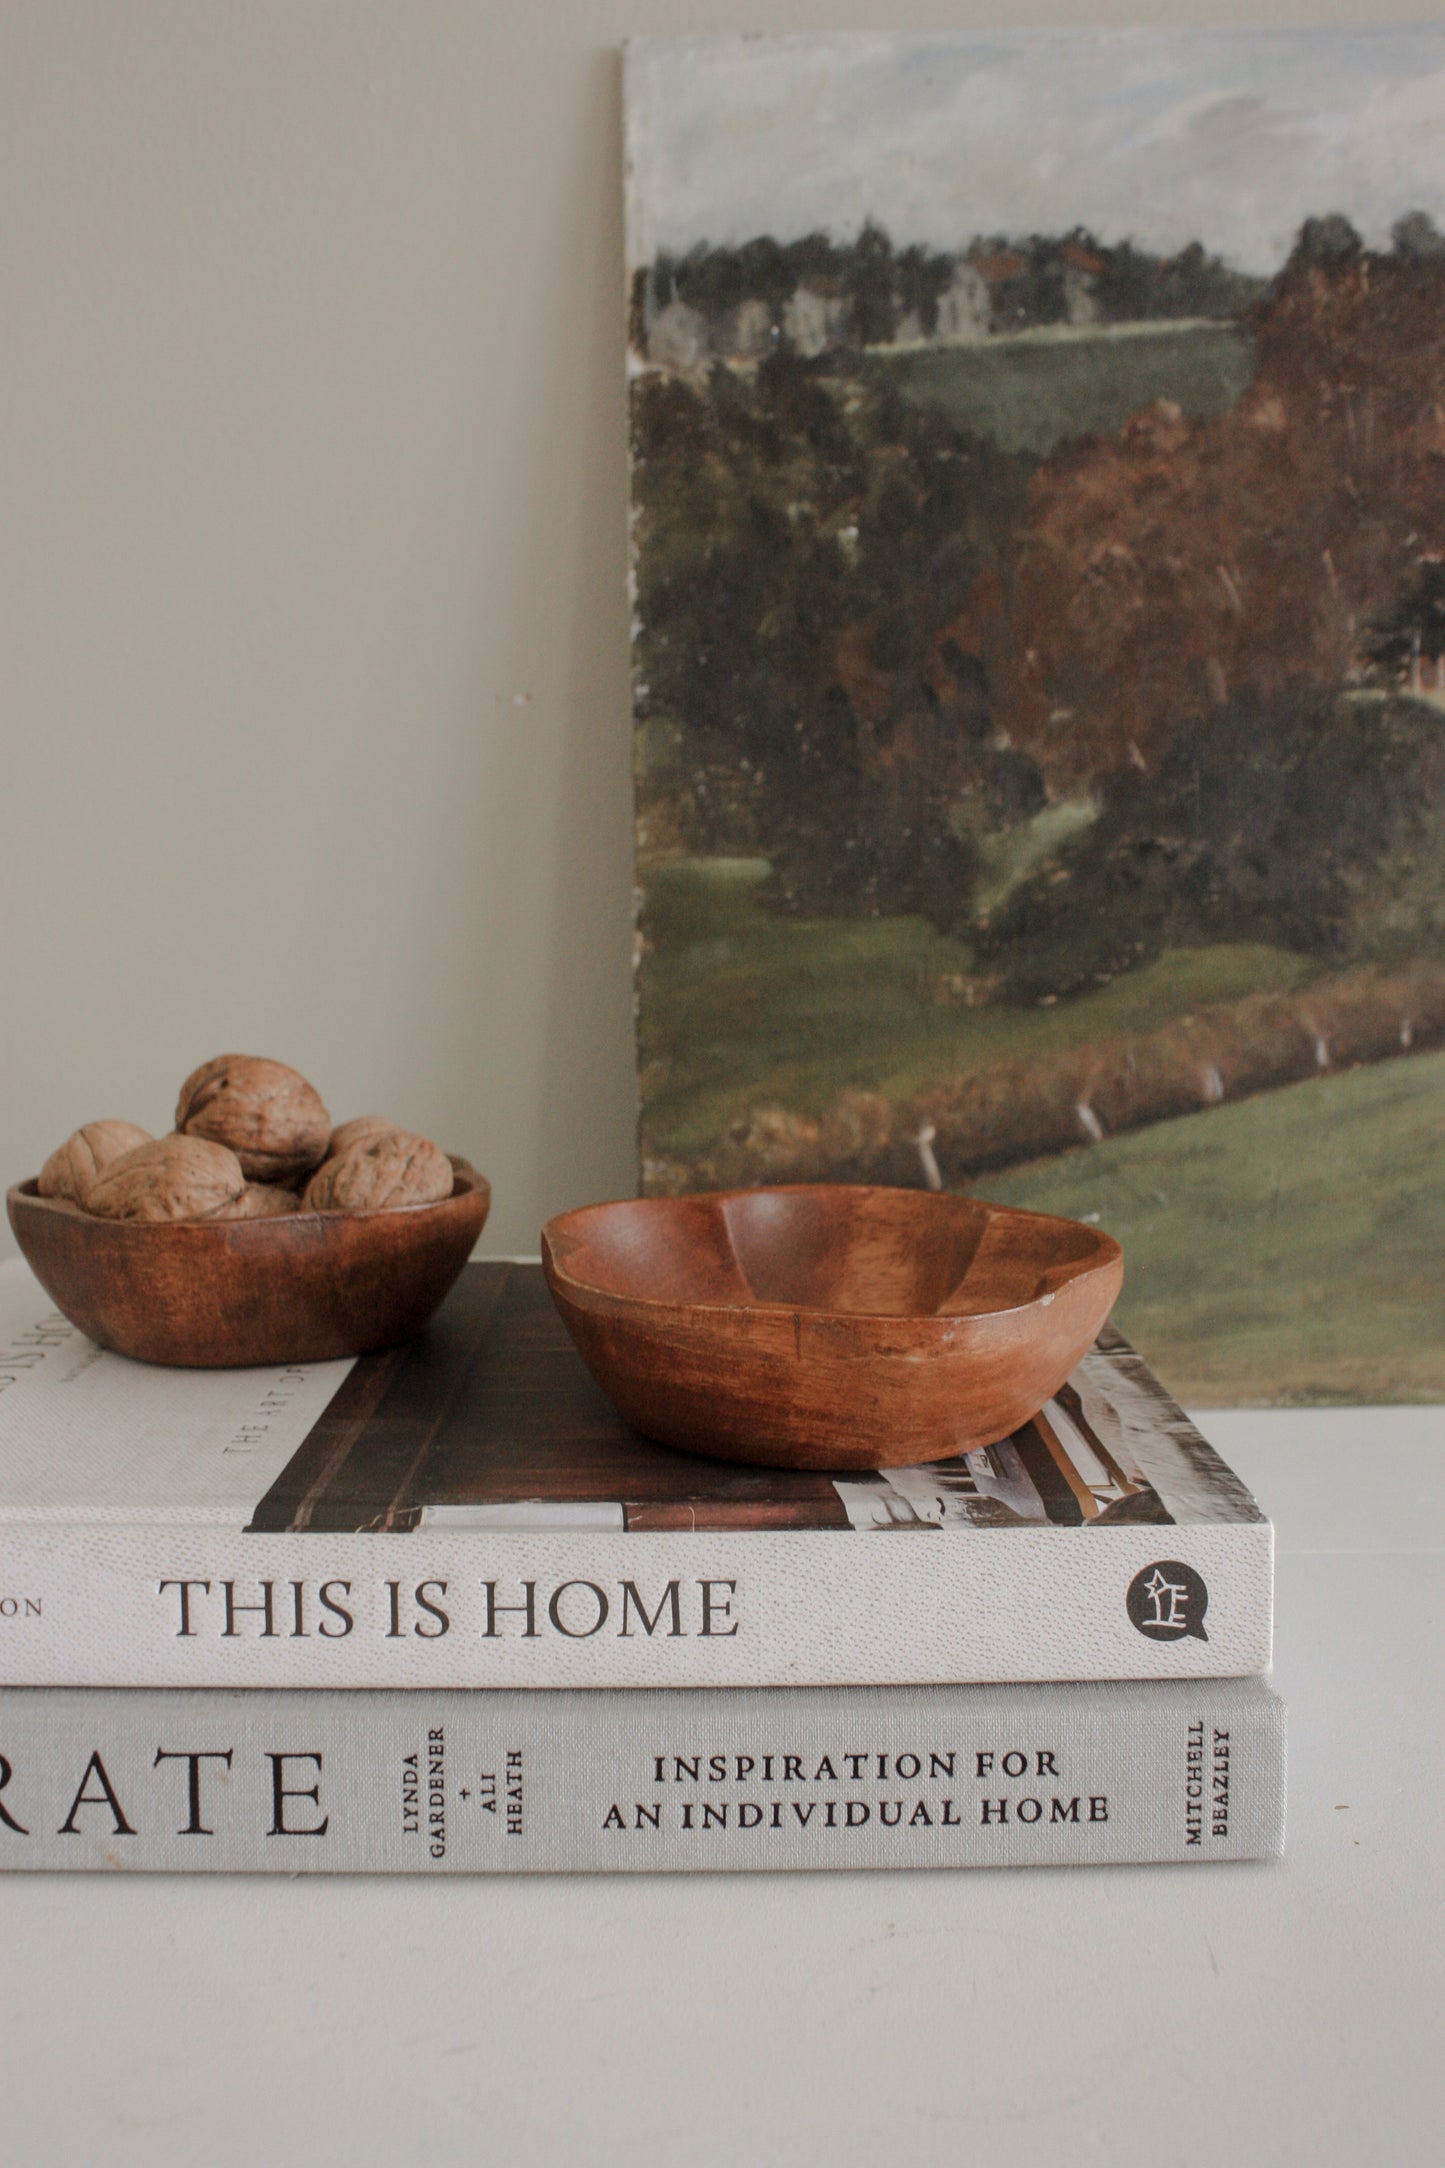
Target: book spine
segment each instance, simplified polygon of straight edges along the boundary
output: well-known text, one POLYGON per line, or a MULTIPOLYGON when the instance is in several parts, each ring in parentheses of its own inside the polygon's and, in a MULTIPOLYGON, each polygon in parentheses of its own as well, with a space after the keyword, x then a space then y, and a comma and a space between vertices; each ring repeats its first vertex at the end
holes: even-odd
POLYGON ((584 1693, 289 1693, 18 1690, 0 1692, 0 1866, 21 1869, 474 1873, 875 1868, 1237 1860, 1276 1855, 1284 1842, 1284 1736, 1282 1703, 1258 1680, 1100 1686, 584 1693))
POLYGON ((257 1534, 226 1526, 13 1523, 0 1530, 0 1684, 376 1688, 712 1686, 1241 1676, 1266 1670, 1272 1648, 1272 1529, 1264 1522, 1000 1530, 661 1532, 462 1532, 257 1534))

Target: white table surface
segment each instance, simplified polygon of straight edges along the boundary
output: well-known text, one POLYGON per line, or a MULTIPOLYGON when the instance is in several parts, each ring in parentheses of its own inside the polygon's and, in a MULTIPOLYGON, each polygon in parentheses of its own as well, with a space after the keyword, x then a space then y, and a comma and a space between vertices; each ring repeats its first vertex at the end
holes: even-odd
POLYGON ((1290 1818, 1286 1860, 1259 1866, 677 1878, 357 1881, 13 1876, 0 1881, 0 2159, 10 2168, 99 2163, 437 2168, 440 2163, 996 2163, 1198 2168, 1198 2164, 1419 2164, 1445 2161, 1442 1643, 1445 1410, 1333 1410, 1203 1416, 1200 1420, 1278 1523, 1277 1676, 1290 1705, 1290 1818))

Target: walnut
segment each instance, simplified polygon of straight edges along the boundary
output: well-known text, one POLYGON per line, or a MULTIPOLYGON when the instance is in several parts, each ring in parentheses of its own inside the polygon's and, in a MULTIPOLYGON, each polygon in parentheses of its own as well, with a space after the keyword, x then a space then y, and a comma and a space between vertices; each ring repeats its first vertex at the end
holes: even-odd
POLYGON ((88 1186, 107 1164, 138 1146, 153 1141, 150 1132, 123 1120, 105 1119, 83 1125, 47 1158, 36 1185, 41 1196, 82 1203, 88 1186))
POLYGON ((450 1160, 435 1144, 404 1131, 391 1129, 328 1160, 313 1176, 303 1195, 303 1209, 319 1211, 367 1212, 435 1202, 452 1195, 454 1173, 450 1160))
POLYGON ((327 1160, 337 1157, 358 1143, 369 1142, 382 1135, 395 1131, 398 1125, 379 1115, 368 1115, 351 1119, 333 1131, 325 1156, 327 1160))
POLYGON ((278 1185, 247 1182, 240 1196, 211 1216, 220 1219, 262 1219, 298 1213, 301 1209, 299 1196, 292 1190, 278 1185))
POLYGON ((247 1179, 266 1182, 294 1180, 316 1166, 326 1153, 331 1131, 330 1118, 316 1091, 299 1073, 282 1064, 256 1057, 226 1054, 202 1065, 183 1084, 176 1111, 176 1130, 224 1145, 237 1155, 247 1179))
POLYGON ((237 1156, 224 1146, 200 1137, 175 1134, 140 1145, 110 1162, 88 1186, 83 1205, 88 1212, 108 1218, 153 1221, 191 1220, 217 1217, 242 1197, 246 1180, 237 1156))

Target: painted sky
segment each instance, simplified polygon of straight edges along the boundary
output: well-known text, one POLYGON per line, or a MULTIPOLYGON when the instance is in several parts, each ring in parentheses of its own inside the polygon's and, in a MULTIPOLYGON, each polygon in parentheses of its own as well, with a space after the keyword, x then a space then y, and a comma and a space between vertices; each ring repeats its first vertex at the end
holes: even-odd
POLYGON ((703 242, 736 243, 767 232, 784 241, 817 229, 848 239, 872 216, 896 241, 956 250, 979 234, 1061 233, 1077 225, 1166 254, 1196 238, 1238 268, 1268 274, 1279 267, 1304 216, 1340 209, 1376 244, 1402 212, 1421 207, 1445 227, 1445 26, 1420 25, 1383 31, 981 33, 634 40, 627 49, 629 262, 703 242))

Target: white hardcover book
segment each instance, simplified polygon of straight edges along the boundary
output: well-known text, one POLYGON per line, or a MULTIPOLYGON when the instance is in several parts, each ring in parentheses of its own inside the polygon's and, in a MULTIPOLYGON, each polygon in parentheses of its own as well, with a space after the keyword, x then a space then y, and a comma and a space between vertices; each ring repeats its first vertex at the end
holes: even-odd
POLYGON ((534 1266, 472 1265, 418 1341, 356 1362, 223 1372, 150 1368, 99 1350, 59 1317, 24 1265, 0 1266, 0 1682, 17 1685, 348 1687, 667 1687, 1229 1676, 1267 1669, 1271 1650, 1272 1530, 1252 1498, 1120 1336, 1109 1329, 1054 1400, 1010 1439, 938 1464, 849 1477, 712 1462, 665 1449, 627 1430, 581 1365, 534 1266))
POLYGON ((1283 1704, 1258 1680, 1070 1686, 588 1693, 291 1693, 28 1690, 0 1692, 0 1868, 320 1872, 646 1871, 921 1867, 1242 1860, 1280 1852, 1284 1817, 1283 1704))

